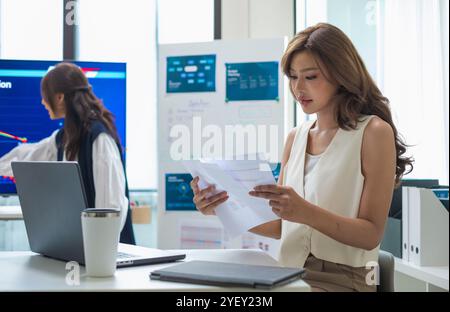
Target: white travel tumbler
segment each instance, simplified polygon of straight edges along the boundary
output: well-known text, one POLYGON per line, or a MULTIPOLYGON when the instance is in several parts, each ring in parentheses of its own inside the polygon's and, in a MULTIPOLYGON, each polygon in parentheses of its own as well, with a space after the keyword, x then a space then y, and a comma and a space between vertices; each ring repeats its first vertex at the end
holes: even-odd
POLYGON ((120 231, 120 222, 121 224, 120 210, 107 208, 97 209, 94 208, 84 209, 81 215, 82 228, 84 252, 86 272, 88 276, 95 277, 105 277, 114 275, 116 268, 116 262, 120 231))

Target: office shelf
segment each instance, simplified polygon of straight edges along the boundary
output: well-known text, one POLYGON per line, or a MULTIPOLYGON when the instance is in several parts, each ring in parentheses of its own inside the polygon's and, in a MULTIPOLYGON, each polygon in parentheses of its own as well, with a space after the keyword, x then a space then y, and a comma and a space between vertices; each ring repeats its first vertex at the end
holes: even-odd
POLYGON ((428 266, 419 266, 412 263, 399 258, 395 258, 395 270, 403 274, 426 283, 426 290, 430 292, 430 285, 436 286, 449 292, 449 266, 436 267, 428 266))

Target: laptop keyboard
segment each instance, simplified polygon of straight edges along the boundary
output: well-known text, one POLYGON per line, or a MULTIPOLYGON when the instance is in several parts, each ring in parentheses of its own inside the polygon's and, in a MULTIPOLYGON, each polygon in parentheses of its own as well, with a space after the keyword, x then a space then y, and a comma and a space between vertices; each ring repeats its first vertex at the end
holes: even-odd
POLYGON ((122 252, 118 252, 117 255, 117 259, 121 259, 134 258, 137 256, 135 255, 134 255, 122 252))

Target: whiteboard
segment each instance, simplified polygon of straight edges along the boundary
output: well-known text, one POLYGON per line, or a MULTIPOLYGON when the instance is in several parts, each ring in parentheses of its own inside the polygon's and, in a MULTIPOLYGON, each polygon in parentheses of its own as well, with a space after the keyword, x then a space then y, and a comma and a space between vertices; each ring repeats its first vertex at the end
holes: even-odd
MULTIPOLYGON (((192 201, 187 200, 186 171, 179 160, 188 157, 195 159, 219 154, 225 158, 246 153, 265 152, 271 163, 280 162, 285 138, 289 125, 287 121, 288 107, 287 102, 288 84, 280 69, 280 61, 287 43, 287 38, 276 38, 272 39, 220 40, 211 42, 159 45, 158 80, 158 186, 159 191, 158 208, 158 248, 167 249, 180 248, 191 240, 200 241, 203 236, 205 248, 239 248, 246 244, 242 240, 227 241, 218 229, 222 226, 216 217, 203 216, 196 211, 190 210, 189 205, 193 206, 192 201), (265 95, 247 92, 244 85, 244 69, 253 68, 255 63, 262 68, 273 68, 273 62, 276 62, 276 97, 273 88, 265 95), (177 72, 189 75, 190 71, 189 64, 200 67, 204 64, 214 65, 215 72, 212 79, 211 73, 201 74, 199 82, 206 82, 200 79, 205 77, 209 84, 203 88, 194 83, 189 87, 184 79, 181 83, 177 72), (240 74, 242 94, 234 93, 232 76, 236 70, 243 69, 240 74), (241 130, 248 134, 243 141, 238 141, 229 134, 241 130), (186 142, 187 138, 183 133, 189 133, 189 146, 183 145, 179 142, 186 142), (216 143, 211 149, 211 142, 217 142, 219 137, 222 143, 220 149, 216 143), (207 241, 208 233, 216 239, 207 241), (188 64, 182 64, 190 58, 192 62, 188 64)), ((270 79, 260 78, 262 85, 270 79)), ((252 77, 251 81, 259 78, 252 77)))

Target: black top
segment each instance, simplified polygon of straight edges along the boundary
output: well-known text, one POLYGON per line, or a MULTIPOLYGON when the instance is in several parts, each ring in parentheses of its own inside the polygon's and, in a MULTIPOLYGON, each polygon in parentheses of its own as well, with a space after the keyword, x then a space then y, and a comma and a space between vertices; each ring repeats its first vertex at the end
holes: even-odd
MULTIPOLYGON (((87 134, 82 137, 78 157, 78 162, 80 166, 85 192, 86 194, 88 207, 95 208, 95 190, 93 170, 93 158, 92 154, 93 150, 93 144, 97 137, 102 133, 110 134, 109 131, 101 121, 93 121, 87 134)), ((121 243, 131 244, 135 245, 135 239, 132 226, 130 205, 128 205, 128 211, 124 227, 121 232, 120 239, 121 243)), ((64 129, 60 129, 56 136, 57 154, 57 161, 63 161, 64 149, 62 141, 64 129)), ((120 151, 120 155, 124 171, 126 188, 125 191, 125 195, 129 200, 129 193, 123 157, 122 153, 120 151)), ((122 150, 119 142, 116 142, 119 151, 122 150)))

